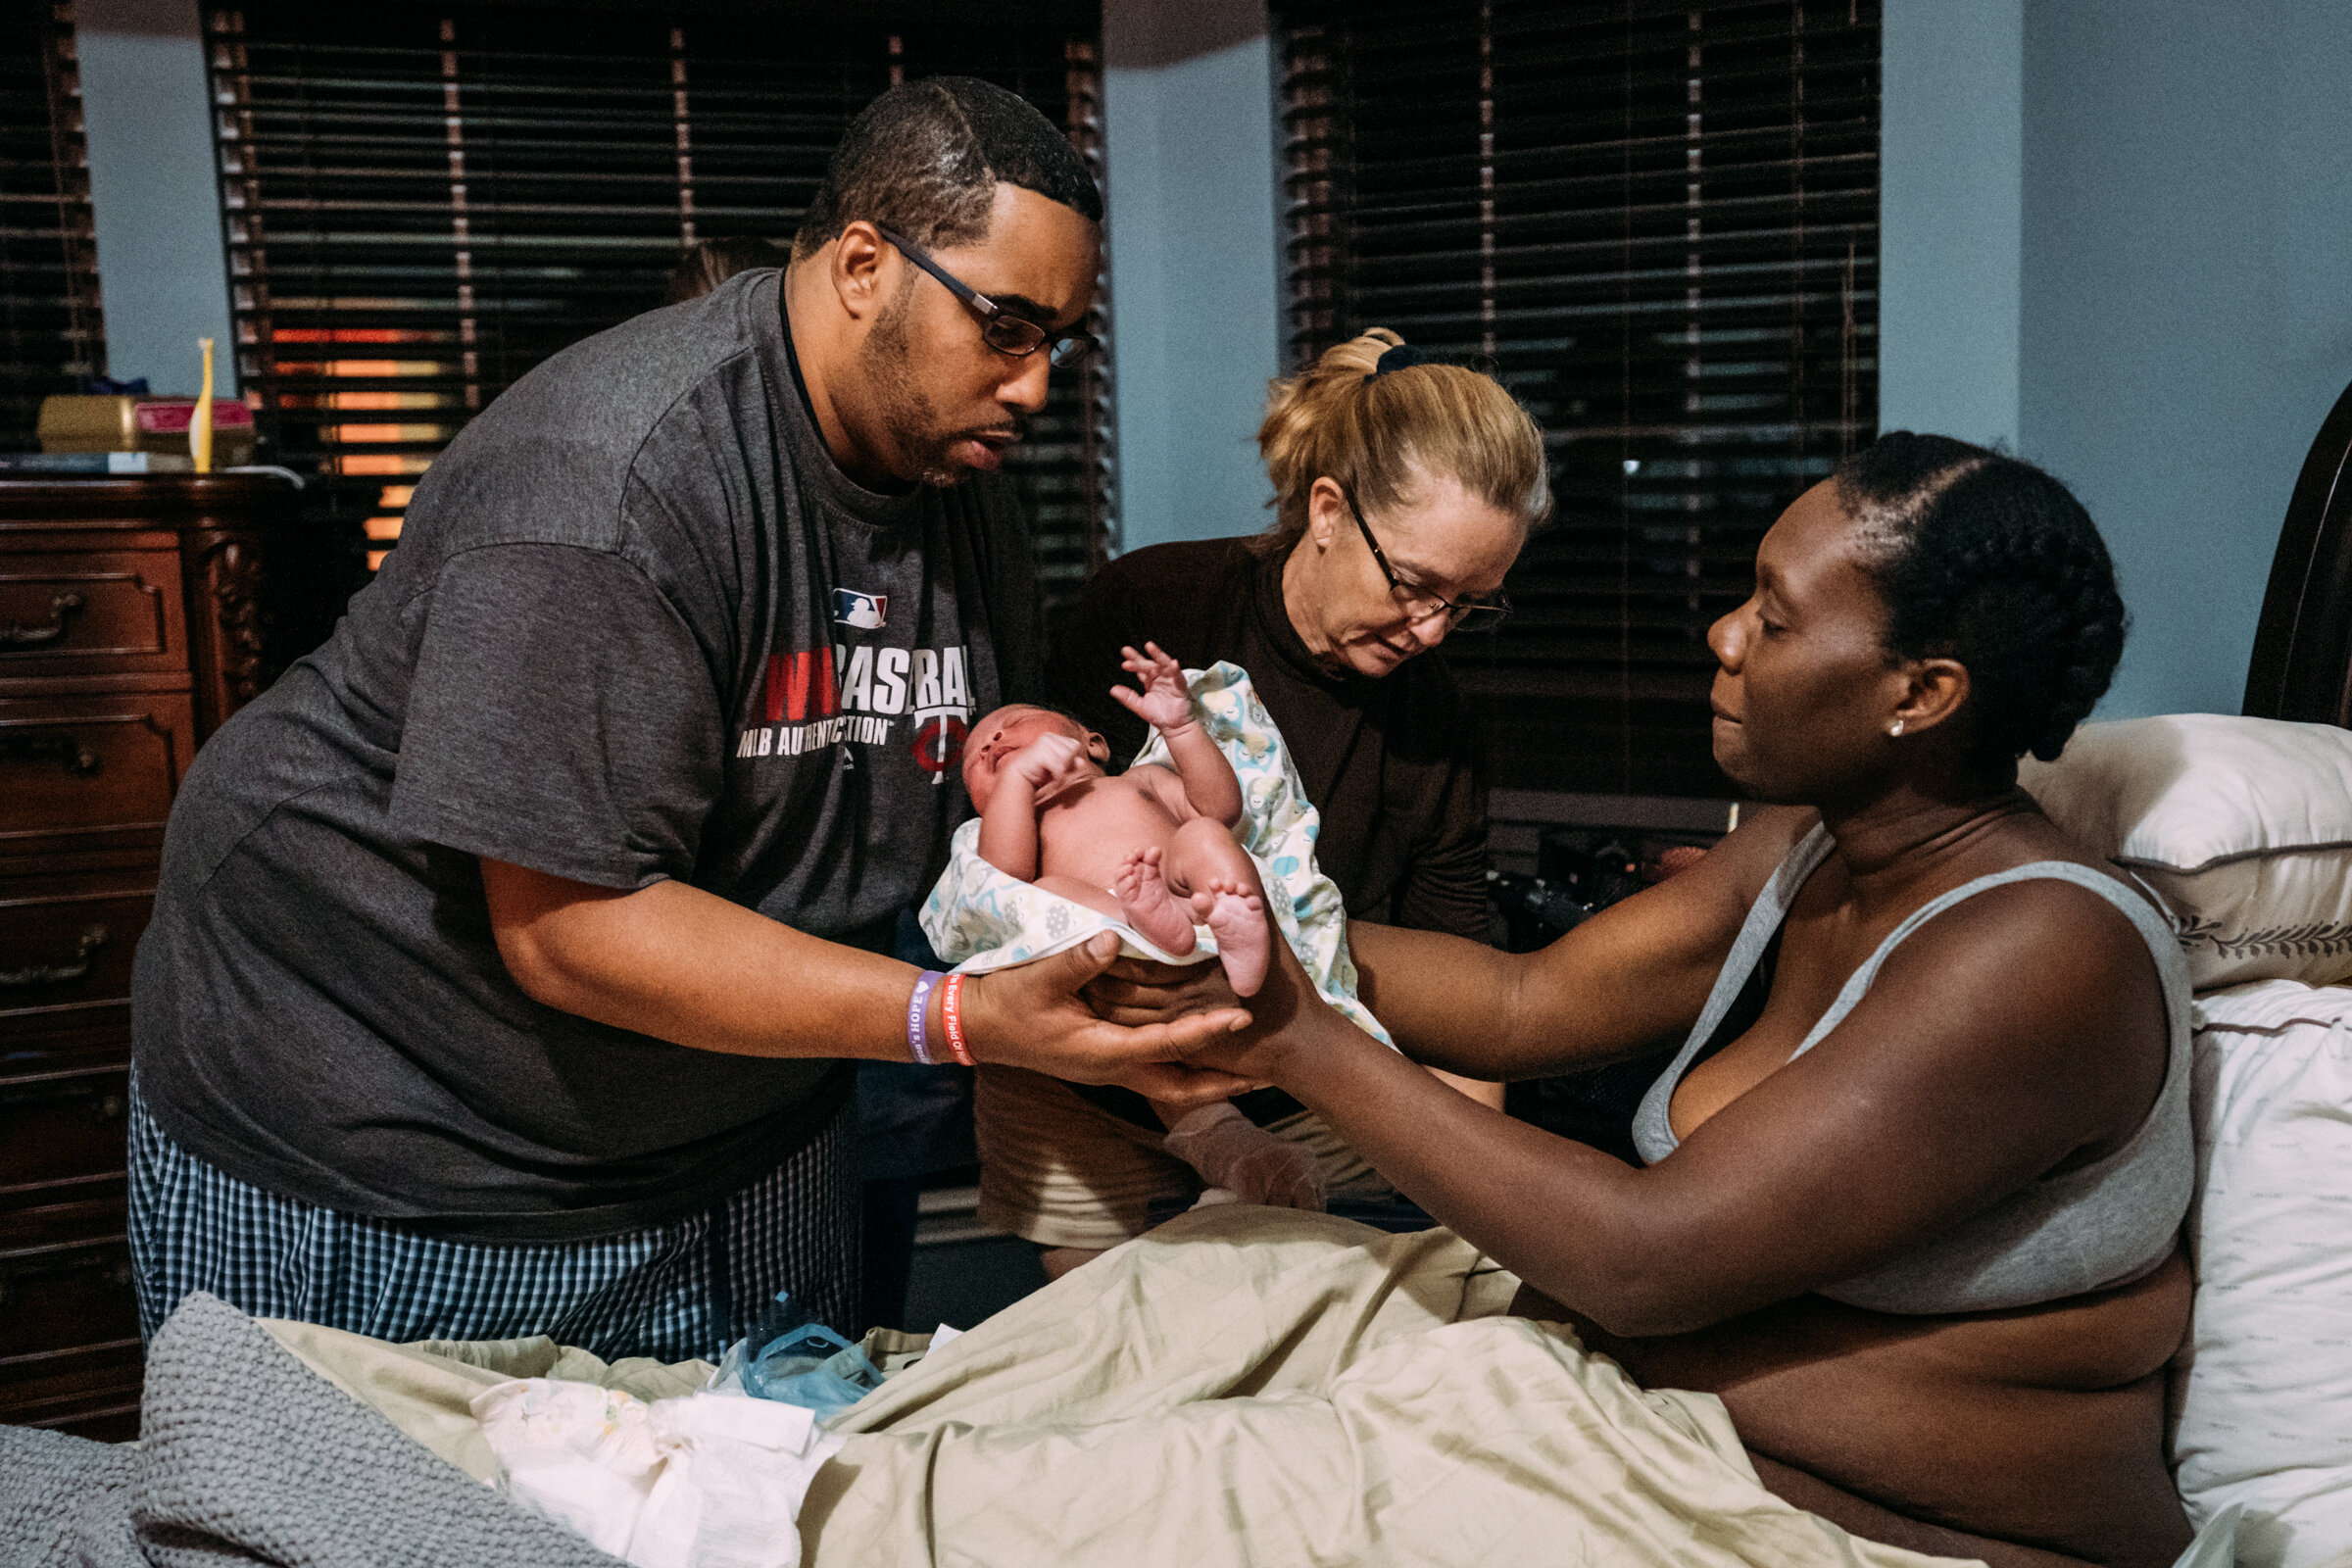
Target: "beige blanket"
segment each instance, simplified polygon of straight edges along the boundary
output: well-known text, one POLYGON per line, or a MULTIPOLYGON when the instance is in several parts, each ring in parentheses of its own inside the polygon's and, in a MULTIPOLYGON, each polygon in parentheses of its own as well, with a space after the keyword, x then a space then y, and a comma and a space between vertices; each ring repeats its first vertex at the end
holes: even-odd
MULTIPOLYGON (((897 1564, 1018 1568, 1064 1562, 1152 1568, 1314 1564, 1532 1564, 1921 1568, 1949 1561, 1860 1542, 1762 1490, 1719 1401, 1705 1395, 1641 1389, 1562 1328, 1502 1316, 1519 1281, 1446 1230, 1393 1237, 1322 1215, 1255 1207, 1199 1211, 1127 1244, 918 1361, 833 1423, 849 1443, 815 1480, 801 1515, 806 1562, 819 1568, 897 1564)), ((702 1364, 603 1363, 544 1342, 405 1349, 307 1326, 271 1324, 281 1344, 432 1448, 479 1476, 495 1473, 465 1402, 501 1376, 579 1376, 658 1396, 700 1383, 702 1364)))

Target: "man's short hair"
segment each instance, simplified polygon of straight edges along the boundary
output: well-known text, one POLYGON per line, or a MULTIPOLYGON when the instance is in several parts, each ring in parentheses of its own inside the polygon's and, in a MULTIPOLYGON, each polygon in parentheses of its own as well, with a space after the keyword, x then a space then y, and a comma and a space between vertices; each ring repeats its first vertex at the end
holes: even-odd
POLYGON ((950 249, 986 238, 996 184, 1004 182, 1030 189, 1100 222, 1103 212, 1101 194, 1078 152, 1042 113, 1017 95, 981 79, 951 75, 926 78, 892 88, 861 111, 839 143, 794 241, 793 257, 804 260, 840 235, 847 221, 861 220, 892 229, 924 248, 950 249))

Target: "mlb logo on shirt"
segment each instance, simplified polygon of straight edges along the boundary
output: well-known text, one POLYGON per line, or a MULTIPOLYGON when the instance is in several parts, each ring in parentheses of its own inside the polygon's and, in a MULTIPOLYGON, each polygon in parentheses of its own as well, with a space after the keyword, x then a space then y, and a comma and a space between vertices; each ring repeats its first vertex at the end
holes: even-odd
POLYGON ((833 604, 833 619, 836 624, 861 629, 879 629, 886 625, 887 596, 864 594, 842 588, 832 590, 833 604))

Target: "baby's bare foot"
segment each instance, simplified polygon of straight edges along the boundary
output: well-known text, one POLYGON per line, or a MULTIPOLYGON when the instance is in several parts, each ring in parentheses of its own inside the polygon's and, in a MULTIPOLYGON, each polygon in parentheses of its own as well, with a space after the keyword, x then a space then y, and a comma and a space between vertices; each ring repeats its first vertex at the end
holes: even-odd
POLYGON ((1262 900, 1237 880, 1220 878, 1194 895, 1194 906, 1217 939, 1219 956, 1229 982, 1238 997, 1250 997, 1262 986, 1270 960, 1270 937, 1262 900))
POLYGON ((1132 928, 1170 955, 1181 956, 1192 953, 1198 944, 1193 923, 1186 910, 1171 898, 1161 868, 1162 850, 1151 846, 1128 856, 1111 889, 1120 902, 1124 919, 1132 928))

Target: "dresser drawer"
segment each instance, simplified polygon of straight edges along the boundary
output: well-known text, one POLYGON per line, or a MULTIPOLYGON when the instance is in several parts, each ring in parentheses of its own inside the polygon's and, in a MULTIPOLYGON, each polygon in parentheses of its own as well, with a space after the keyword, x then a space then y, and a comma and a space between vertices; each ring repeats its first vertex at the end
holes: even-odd
POLYGON ((157 548, 0 551, 0 678, 129 674, 168 675, 189 668, 179 555, 175 541, 160 541, 157 548))
POLYGON ((18 878, 0 884, 0 1034, 24 1025, 70 1022, 74 1014, 123 1007, 129 995, 134 948, 152 913, 154 886, 152 869, 136 877, 116 873, 73 877, 18 878))
POLYGON ((0 1422, 61 1429, 104 1441, 123 1441, 136 1435, 142 1365, 124 1233, 124 1202, 119 1177, 104 1197, 24 1212, 0 1212, 0 1422))
POLYGON ((24 1366, 24 1359, 86 1347, 136 1343, 138 1329, 127 1242, 119 1235, 111 1238, 0 1250, 0 1365, 24 1366))
POLYGON ((0 1356, 0 1423, 47 1428, 101 1442, 122 1443, 138 1437, 144 1362, 136 1338, 127 1339, 15 1358, 0 1356))
POLYGON ((70 1200, 88 1192, 93 1181, 123 1170, 126 1159, 127 1068, 100 1069, 0 1083, 0 1125, 8 1130, 0 1139, 0 1203, 37 1203, 70 1200))
POLYGON ((118 843, 159 847, 176 785, 191 761, 196 745, 193 700, 183 692, 134 692, 82 697, 0 698, 0 858, 73 851, 118 843))
MULTIPOLYGON (((128 1065, 131 1054, 126 998, 115 1006, 28 1018, 23 1014, 0 1023, 0 1079, 28 1078, 128 1065)), ((0 1126, 0 1140, 8 1133, 0 1126)))

